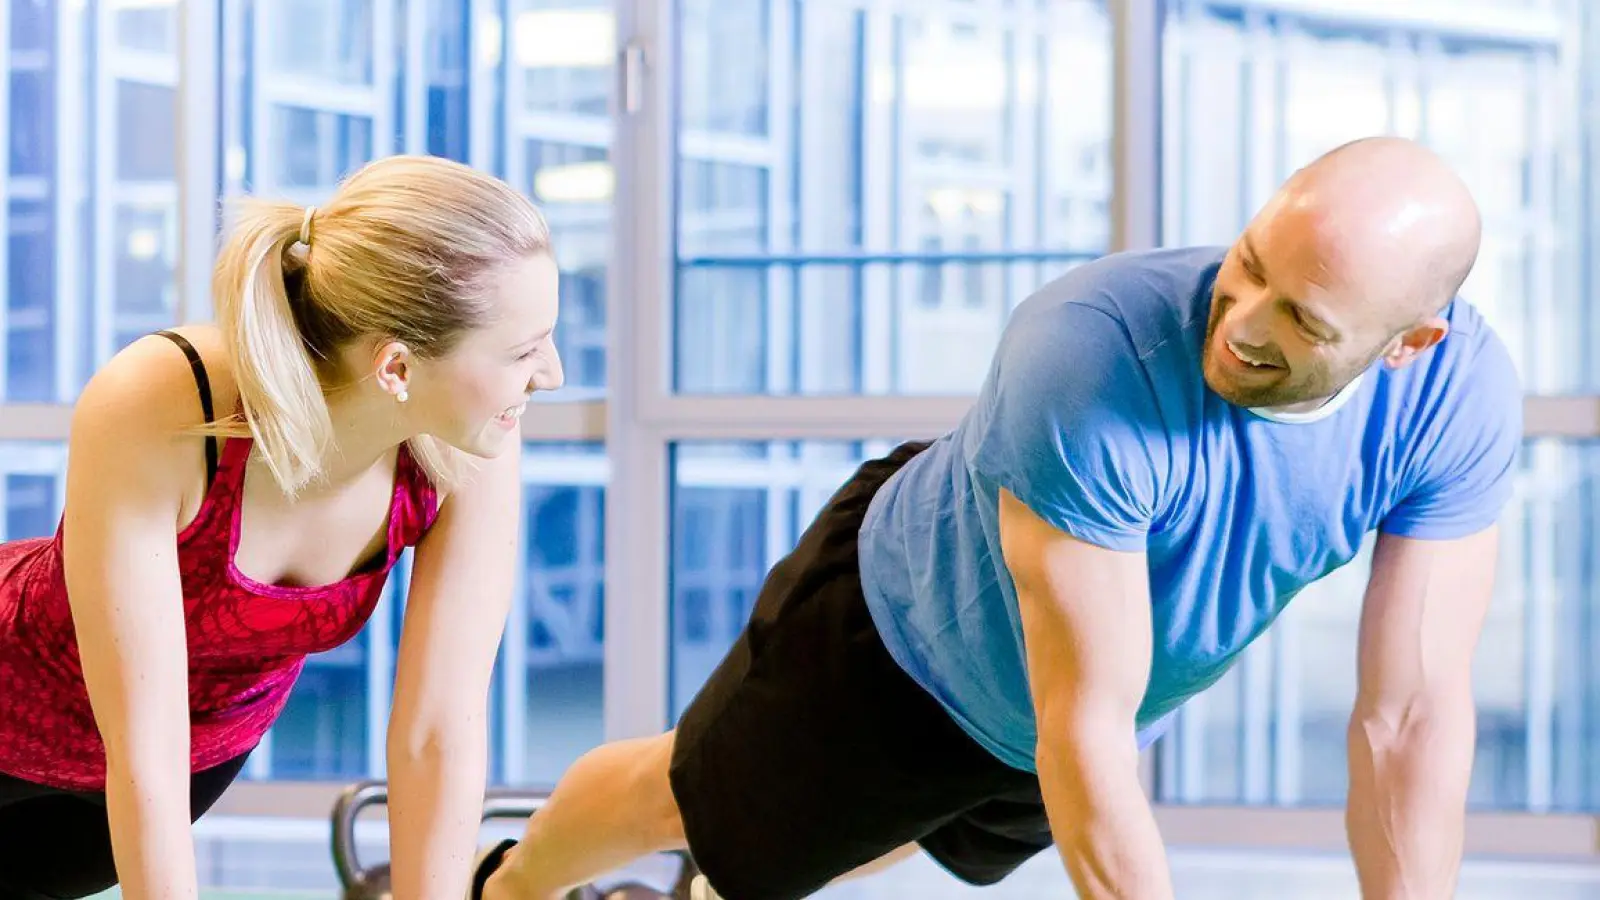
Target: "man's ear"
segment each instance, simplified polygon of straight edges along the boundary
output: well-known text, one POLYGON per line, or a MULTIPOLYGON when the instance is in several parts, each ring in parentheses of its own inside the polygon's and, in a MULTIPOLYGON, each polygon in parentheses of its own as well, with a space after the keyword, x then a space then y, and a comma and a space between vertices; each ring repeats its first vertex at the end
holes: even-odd
POLYGON ((1442 341, 1449 332, 1449 323, 1441 317, 1435 316, 1423 320, 1395 337, 1385 350, 1381 358, 1390 369, 1399 369, 1413 362, 1416 358, 1442 341))

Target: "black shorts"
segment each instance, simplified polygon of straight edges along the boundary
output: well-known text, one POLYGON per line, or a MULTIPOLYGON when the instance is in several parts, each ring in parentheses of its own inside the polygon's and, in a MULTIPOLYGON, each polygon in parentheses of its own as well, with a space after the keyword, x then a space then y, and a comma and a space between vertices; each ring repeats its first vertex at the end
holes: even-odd
MULTIPOLYGON (((105 797, 101 792, 76 792, 49 787, 0 774, 0 898, 7 900, 54 900, 85 897, 103 892, 117 883, 105 797)), ((241 771, 248 754, 192 775, 190 787, 191 821, 200 818, 224 793, 241 771)))
POLYGON ((975 885, 994 884, 1053 843, 1037 776, 1005 765, 967 735, 935 700, 906 674, 890 656, 868 612, 861 583, 856 537, 875 491, 925 445, 904 445, 884 459, 867 462, 830 500, 793 550, 771 570, 745 630, 682 717, 676 732, 670 779, 684 822, 691 856, 725 900, 785 900, 810 895, 836 877, 914 841, 959 879, 975 885))

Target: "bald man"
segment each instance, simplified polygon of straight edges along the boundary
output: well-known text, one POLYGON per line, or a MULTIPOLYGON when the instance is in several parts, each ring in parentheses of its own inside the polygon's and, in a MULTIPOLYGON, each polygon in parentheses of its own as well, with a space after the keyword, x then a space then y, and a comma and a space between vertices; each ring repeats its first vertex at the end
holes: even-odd
POLYGON ((770 575, 746 630, 671 733, 602 746, 574 765, 519 843, 494 848, 484 898, 542 900, 650 851, 687 847, 703 873, 695 898, 788 900, 919 849, 966 883, 993 884, 1053 845, 1084 899, 1166 900, 1174 895, 1161 841, 1138 776, 1137 759, 1177 708, 1216 681, 1301 589, 1352 559, 1372 532, 1377 545, 1360 618, 1359 696, 1349 726, 1348 835, 1366 899, 1452 897, 1475 738, 1469 665, 1494 582, 1497 518, 1508 499, 1521 432, 1521 388, 1506 351, 1476 310, 1456 296, 1479 249, 1479 213, 1463 184, 1419 145, 1384 137, 1347 144, 1293 175, 1231 246, 1117 254, 1078 268, 1021 304, 1010 321, 974 408, 950 434, 862 465, 770 575))

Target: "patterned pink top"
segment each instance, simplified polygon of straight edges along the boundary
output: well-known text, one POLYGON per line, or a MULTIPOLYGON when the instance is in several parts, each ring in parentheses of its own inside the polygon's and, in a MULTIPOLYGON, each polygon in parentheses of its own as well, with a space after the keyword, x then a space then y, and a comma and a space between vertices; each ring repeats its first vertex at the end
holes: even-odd
MULTIPOLYGON (((240 535, 240 497, 252 441, 235 437, 224 442, 217 471, 196 518, 177 537, 187 625, 192 772, 212 767, 253 749, 281 712, 308 654, 329 650, 353 638, 365 624, 400 553, 420 540, 437 516, 437 498, 429 479, 404 446, 399 452, 389 520, 387 552, 354 575, 328 586, 286 587, 254 582, 234 566, 240 535)), ((103 790, 105 775, 104 750, 85 689, 63 575, 62 531, 52 537, 0 543, 0 771, 32 782, 73 790, 103 790)))

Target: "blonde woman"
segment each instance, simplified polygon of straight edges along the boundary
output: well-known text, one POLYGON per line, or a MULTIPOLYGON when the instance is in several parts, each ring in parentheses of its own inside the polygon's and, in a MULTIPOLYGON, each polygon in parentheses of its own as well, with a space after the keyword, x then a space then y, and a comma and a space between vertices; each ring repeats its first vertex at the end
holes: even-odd
POLYGON ((305 658, 353 638, 367 621, 395 559, 409 545, 417 549, 399 652, 388 747, 395 897, 458 896, 469 880, 486 767, 486 697, 518 559, 519 419, 531 394, 563 382, 555 344, 558 277, 545 221, 525 198, 495 178, 440 158, 395 157, 367 165, 320 208, 253 200, 243 203, 214 270, 217 322, 153 334, 126 347, 90 380, 73 411, 63 526, 55 536, 0 545, 0 893, 7 897, 82 897, 118 883, 129 900, 197 897, 191 825, 223 793, 282 709, 305 658))

